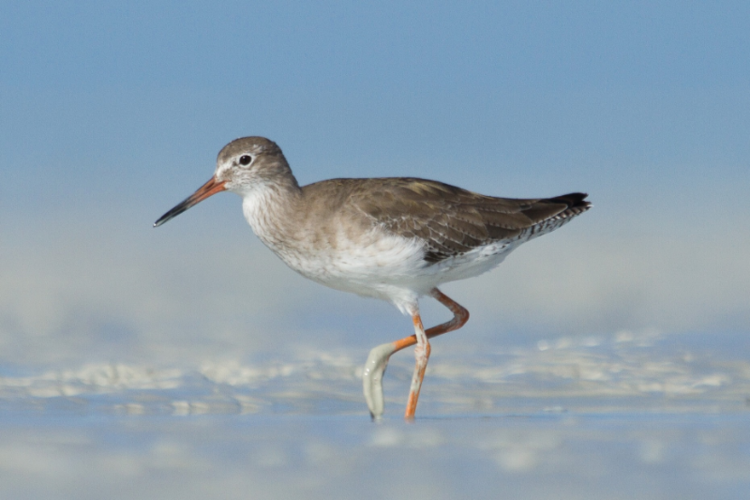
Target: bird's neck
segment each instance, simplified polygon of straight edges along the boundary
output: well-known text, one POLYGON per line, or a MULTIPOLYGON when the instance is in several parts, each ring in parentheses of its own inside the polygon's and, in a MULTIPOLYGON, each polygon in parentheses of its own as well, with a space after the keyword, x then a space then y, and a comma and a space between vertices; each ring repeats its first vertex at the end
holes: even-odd
POLYGON ((256 186, 251 190, 243 194, 243 214, 255 233, 265 244, 274 249, 283 244, 284 240, 294 232, 294 223, 298 218, 299 206, 302 199, 302 191, 290 170, 287 175, 273 179, 256 186))

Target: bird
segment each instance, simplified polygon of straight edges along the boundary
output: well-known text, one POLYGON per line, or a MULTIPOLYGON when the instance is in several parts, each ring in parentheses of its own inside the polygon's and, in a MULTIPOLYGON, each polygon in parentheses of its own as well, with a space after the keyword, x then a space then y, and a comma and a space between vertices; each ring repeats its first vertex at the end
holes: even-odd
POLYGON ((469 311, 437 288, 444 283, 478 276, 499 265, 509 253, 525 242, 559 228, 592 207, 585 193, 571 193, 550 198, 521 199, 487 196, 437 181, 413 177, 364 178, 335 178, 300 187, 279 145, 267 138, 252 136, 233 140, 219 151, 213 177, 191 195, 168 211, 153 224, 156 228, 216 193, 228 191, 241 196, 244 216, 258 238, 292 269, 306 278, 331 288, 388 301, 412 319, 414 334, 371 349, 363 370, 363 392, 372 419, 380 418, 384 411, 382 379, 390 357, 404 348, 415 346, 415 364, 404 417, 413 421, 431 349, 429 339, 461 328, 469 319, 469 311), (426 296, 436 299, 453 313, 453 319, 425 330, 419 311, 419 299, 426 296))

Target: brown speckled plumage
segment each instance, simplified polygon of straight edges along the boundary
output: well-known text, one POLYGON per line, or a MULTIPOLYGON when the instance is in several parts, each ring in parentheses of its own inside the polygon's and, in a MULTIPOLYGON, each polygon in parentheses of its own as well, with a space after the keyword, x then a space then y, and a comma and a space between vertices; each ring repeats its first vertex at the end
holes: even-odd
POLYGON ((331 204, 331 209, 335 210, 347 205, 354 207, 377 224, 395 234, 409 238, 420 238, 426 242, 428 249, 424 258, 432 263, 456 256, 490 243, 503 240, 513 241, 530 233, 535 236, 546 232, 565 220, 586 211, 590 206, 584 193, 574 193, 546 199, 517 199, 486 196, 440 182, 416 178, 377 178, 357 179, 348 178, 328 180, 304 186, 302 190, 306 198, 325 198, 338 201, 331 204))

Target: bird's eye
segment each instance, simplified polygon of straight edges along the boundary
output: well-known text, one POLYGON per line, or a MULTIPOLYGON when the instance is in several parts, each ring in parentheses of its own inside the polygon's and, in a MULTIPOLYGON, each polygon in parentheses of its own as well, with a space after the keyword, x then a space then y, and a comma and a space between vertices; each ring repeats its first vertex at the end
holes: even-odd
POLYGON ((252 157, 248 155, 244 155, 239 158, 239 163, 244 166, 246 166, 250 164, 252 160, 252 157))

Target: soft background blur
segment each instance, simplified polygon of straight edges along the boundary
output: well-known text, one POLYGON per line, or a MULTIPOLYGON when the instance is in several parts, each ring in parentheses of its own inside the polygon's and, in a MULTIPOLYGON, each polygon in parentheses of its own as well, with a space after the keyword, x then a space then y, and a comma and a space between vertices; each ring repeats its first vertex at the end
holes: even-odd
MULTIPOLYGON (((338 413, 340 409, 365 416, 356 370, 371 346, 410 334, 411 324, 390 305, 319 287, 290 271, 255 238, 242 216, 237 196, 217 195, 155 231, 151 223, 211 177, 219 148, 244 135, 265 135, 280 144, 301 183, 346 176, 422 176, 497 196, 538 197, 588 191, 595 208, 557 232, 523 246, 492 274, 444 286, 444 291, 471 311, 472 319, 462 331, 434 342, 433 395, 443 406, 420 405, 428 414, 463 407, 450 397, 478 391, 469 408, 581 408, 569 400, 549 403, 549 395, 700 394, 707 388, 737 411, 748 394, 750 311, 750 204, 750 4, 741 1, 545 2, 188 2, 0 1, 0 365, 0 392, 12 408, 40 407, 54 413, 70 404, 139 413, 150 406, 142 392, 134 403, 127 390, 185 390, 163 396, 161 412, 190 413, 213 406, 209 397, 235 401, 247 412, 283 400, 302 413, 338 413), (504 382, 518 373, 532 378, 490 397, 482 381, 504 382), (263 392, 255 383, 279 378, 281 386, 263 392), (521 393, 541 398, 532 404, 506 399, 521 393), (217 394, 217 387, 242 387, 241 394, 217 394), (557 393, 559 379, 580 381, 557 393), (284 376, 304 372, 299 387, 284 376), (114 400, 83 397, 104 391, 114 400), (501 371, 477 373, 473 355, 482 367, 501 371), (298 403, 312 393, 309 407, 298 403)), ((680 469, 685 478, 695 478, 691 470, 726 470, 725 463, 749 465, 747 426, 711 438, 745 443, 741 449, 680 469)), ((20 452, 37 431, 16 432, 1 464, 38 464, 46 449, 20 452)), ((401 405, 412 356, 402 355, 388 375, 404 382, 385 391, 401 405)), ((679 436, 657 446, 661 458, 701 452, 679 436)), ((444 321, 450 314, 428 300, 422 307, 427 325, 444 321)), ((69 429, 54 429, 50 442, 68 443, 69 429)), ((706 423, 680 423, 686 437, 706 423)), ((103 437, 92 448, 106 455, 109 438, 103 437)), ((642 461, 653 459, 647 438, 642 461)), ((61 451, 59 463, 77 469, 61 451)), ((65 478, 70 470, 47 464, 65 478)), ((616 425, 603 441, 622 433, 616 425)), ((582 446, 601 449, 596 438, 582 446)))
MULTIPOLYGON (((488 343, 526 342, 524 335, 592 335, 622 330, 697 331, 712 335, 750 330, 750 206, 745 202, 750 179, 750 6, 743 2, 571 2, 381 3, 374 5, 337 2, 30 2, 0 3, 0 166, 5 176, 0 188, 0 358, 4 364, 48 364, 149 358, 156 362, 188 362, 290 345, 367 347, 409 332, 411 324, 388 305, 320 288, 289 271, 251 234, 233 194, 217 196, 155 231, 151 222, 211 177, 217 152, 228 141, 243 135, 266 135, 280 144, 302 184, 337 176, 421 175, 489 194, 520 197, 551 196, 575 190, 588 192, 596 208, 560 231, 521 248, 496 271, 481 278, 445 286, 445 290, 473 313, 471 323, 455 337, 477 349, 488 343)), ((425 306, 427 324, 444 320, 445 312, 425 306)))

